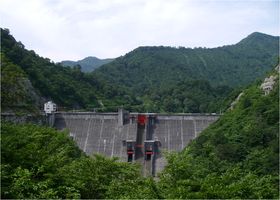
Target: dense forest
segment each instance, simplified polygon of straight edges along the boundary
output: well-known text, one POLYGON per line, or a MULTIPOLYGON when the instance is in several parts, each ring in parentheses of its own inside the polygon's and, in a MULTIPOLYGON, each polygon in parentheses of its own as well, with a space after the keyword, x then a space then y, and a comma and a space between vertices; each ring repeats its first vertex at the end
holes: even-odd
POLYGON ((230 93, 236 94, 239 89, 249 84, 257 78, 263 78, 266 72, 271 70, 277 62, 279 38, 256 32, 234 45, 220 47, 211 49, 205 48, 196 48, 194 49, 181 47, 177 48, 167 47, 140 47, 108 64, 102 66, 93 72, 94 76, 102 79, 110 83, 115 83, 129 91, 139 100, 143 102, 144 107, 144 111, 151 112, 217 112, 224 111, 226 107, 221 104, 230 93))
POLYGON ((164 171, 159 175, 159 180, 155 181, 149 177, 145 178, 140 175, 139 167, 135 164, 118 162, 116 158, 109 159, 99 155, 86 156, 75 144, 73 140, 67 136, 67 132, 58 132, 50 128, 31 125, 17 125, 3 122, 1 128, 1 198, 70 198, 105 199, 160 199, 164 198, 171 199, 214 199, 219 198, 226 199, 230 198, 237 199, 275 199, 279 197, 279 90, 278 79, 275 87, 269 95, 265 95, 260 88, 260 83, 252 85, 243 91, 243 95, 233 109, 226 112, 217 122, 213 124, 181 152, 168 154, 168 164, 164 171))
POLYGON ((270 94, 265 96, 263 91, 260 88, 260 84, 255 84, 244 90, 242 96, 234 109, 227 112, 215 123, 211 125, 183 151, 179 153, 169 155, 168 164, 161 176, 160 180, 158 184, 162 196, 169 199, 177 198, 190 199, 226 199, 230 198, 237 199, 277 199, 279 195, 279 80, 278 72, 273 74, 277 77, 277 82, 274 89, 270 94))
POLYGON ((67 110, 78 109, 102 111, 116 111, 118 107, 122 107, 130 111, 143 112, 222 112, 226 110, 231 99, 235 97, 243 87, 257 78, 261 78, 276 62, 279 38, 259 33, 254 33, 235 45, 209 49, 201 48, 191 49, 182 47, 178 48, 164 47, 140 47, 122 57, 117 58, 110 63, 102 66, 90 74, 82 72, 81 66, 67 67, 52 62, 47 58, 42 58, 32 50, 26 50, 22 42, 17 42, 7 29, 1 29, 1 56, 2 62, 1 73, 2 77, 1 81, 2 87, 1 95, 2 101, 1 107, 3 111, 11 111, 38 112, 46 100, 52 100, 57 103, 60 110, 67 110), (11 104, 9 99, 15 99, 11 104), (33 98, 25 98, 29 96, 33 98))
POLYGON ((160 90, 166 88, 171 88, 177 83, 192 80, 207 80, 211 86, 221 86, 225 85, 231 87, 247 85, 257 78, 263 78, 266 72, 270 71, 277 62, 278 53, 279 37, 276 37, 256 32, 250 35, 238 43, 234 45, 225 46, 216 48, 194 48, 194 49, 182 47, 177 48, 158 46, 160 47, 140 47, 128 53, 124 56, 116 59, 112 62, 102 66, 95 71, 96 76, 101 77, 111 82, 116 83, 130 89, 140 96, 151 90, 160 90))
MULTIPOLYGON (((8 29, 1 29, 1 61, 2 59, 1 74, 3 78, 1 81, 2 86, 11 86, 9 87, 2 87, 1 94, 2 102, 1 106, 2 110, 25 110, 20 104, 16 109, 16 105, 12 102, 13 105, 4 102, 9 102, 9 98, 8 94, 13 93, 13 90, 16 89, 14 95, 18 99, 24 99, 24 95, 21 91, 22 88, 26 88, 26 84, 22 84, 22 81, 18 81, 20 77, 24 77, 30 81, 30 85, 29 90, 37 96, 41 97, 40 102, 42 106, 45 101, 52 100, 58 104, 60 109, 84 109, 103 108, 105 103, 107 109, 113 109, 106 105, 115 106, 114 109, 123 104, 130 105, 130 102, 123 97, 127 93, 117 86, 112 84, 105 83, 95 78, 93 78, 91 74, 81 72, 81 67, 66 67, 52 62, 47 58, 43 58, 38 55, 32 50, 26 50, 24 46, 21 42, 17 42, 10 33, 8 29)), ((37 108, 37 110, 42 107, 35 107, 34 101, 31 100, 31 102, 23 101, 25 106, 30 108, 31 110, 37 108)), ((129 100, 136 102, 136 101, 132 96, 129 100)))

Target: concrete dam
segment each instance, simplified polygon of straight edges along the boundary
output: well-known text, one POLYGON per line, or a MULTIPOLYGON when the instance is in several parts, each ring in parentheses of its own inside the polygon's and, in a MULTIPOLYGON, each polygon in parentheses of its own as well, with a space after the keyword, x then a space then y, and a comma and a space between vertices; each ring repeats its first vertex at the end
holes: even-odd
POLYGON ((53 118, 51 122, 56 129, 61 130, 68 129, 70 135, 81 149, 87 154, 99 153, 109 157, 119 157, 121 161, 130 162, 139 162, 142 166, 142 172, 144 176, 152 175, 154 176, 163 169, 166 164, 162 151, 180 151, 193 139, 198 136, 200 132, 218 119, 220 115, 214 114, 166 114, 144 113, 129 113, 121 110, 117 113, 105 113, 83 112, 57 112, 48 116, 53 118))

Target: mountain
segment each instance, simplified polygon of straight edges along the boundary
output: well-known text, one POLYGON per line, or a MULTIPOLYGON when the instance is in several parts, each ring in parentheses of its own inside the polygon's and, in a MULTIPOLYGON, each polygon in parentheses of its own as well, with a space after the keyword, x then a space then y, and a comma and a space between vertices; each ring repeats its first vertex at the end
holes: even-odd
POLYGON ((101 79, 105 82, 118 85, 133 94, 142 104, 142 108, 147 112, 217 112, 224 111, 226 107, 221 105, 225 97, 234 89, 246 86, 257 78, 263 78, 268 71, 277 63, 279 42, 279 37, 272 36, 256 32, 250 35, 235 45, 231 45, 215 48, 193 48, 195 49, 181 47, 177 48, 159 46, 157 47, 140 47, 128 53, 124 56, 117 58, 110 63, 102 66, 93 72, 94 77, 101 79))
POLYGON ((239 44, 248 45, 257 45, 264 46, 268 47, 275 44, 275 38, 277 38, 270 35, 258 32, 255 32, 251 34, 244 39, 239 42, 239 44))
POLYGON ((39 111, 40 104, 43 105, 44 101, 40 96, 33 86, 28 78, 27 74, 18 66, 8 61, 4 54, 1 54, 1 108, 2 112, 11 112, 16 110, 18 114, 22 112, 26 112, 38 113, 39 111))
MULTIPOLYGON (((41 57, 32 50, 27 50, 21 42, 17 42, 14 37, 10 34, 9 29, 1 29, 1 83, 2 87, 1 94, 1 107, 2 111, 14 110, 15 111, 24 110, 29 112, 33 109, 32 106, 36 105, 37 110, 42 109, 42 101, 52 100, 58 104, 59 109, 90 109, 99 108, 102 110, 107 109, 118 110, 116 105, 131 104, 122 97, 128 94, 116 85, 111 85, 94 77, 90 74, 81 72, 80 67, 65 67, 61 65, 50 62, 50 59, 41 57)), ((133 97, 128 100, 135 102, 133 97)))
POLYGON ((228 111, 215 123, 202 132, 199 137, 192 141, 181 153, 169 155, 168 164, 160 178, 159 185, 163 198, 170 199, 276 199, 279 197, 279 75, 277 71, 271 74, 275 81, 273 89, 268 95, 260 88, 261 83, 252 85, 244 90, 242 95, 233 109, 228 111))
POLYGON ((246 86, 256 78, 260 78, 275 64, 278 53, 278 42, 279 38, 258 33, 254 33, 235 45, 227 46, 211 49, 199 48, 195 49, 163 47, 140 47, 113 61, 100 67, 91 73, 83 73, 80 66, 68 67, 53 63, 50 59, 41 57, 31 50, 27 50, 21 42, 17 42, 15 38, 10 34, 8 29, 1 29, 1 56, 4 61, 1 66, 2 86, 6 85, 1 92, 2 103, 1 108, 5 110, 17 110, 22 107, 26 110, 32 110, 31 105, 36 105, 37 109, 41 109, 42 102, 52 100, 58 104, 59 109, 81 109, 103 111, 116 111, 119 106, 133 112, 193 112, 197 113, 206 112, 223 112, 227 108, 231 98, 238 94, 240 87, 246 86), (14 95, 10 95, 13 88, 17 89, 14 95), (12 74, 13 68, 17 69, 12 74))
POLYGON ((67 61, 61 61, 60 64, 64 66, 68 66, 73 67, 79 65, 81 66, 81 71, 85 72, 89 72, 93 71, 99 67, 105 64, 112 62, 115 59, 100 59, 96 57, 90 57, 92 56, 88 57, 87 57, 81 60, 75 61, 65 60, 67 61))
POLYGON ((215 48, 193 48, 195 49, 181 47, 177 48, 159 46, 157 47, 140 47, 123 56, 116 59, 112 62, 101 67, 94 71, 96 75, 110 81, 110 82, 121 85, 138 93, 143 94, 146 88, 151 89, 165 88, 181 81, 192 80, 208 80, 212 86, 225 85, 232 87, 248 85, 257 78, 262 78, 267 71, 271 70, 277 61, 279 44, 279 37, 272 36, 260 33, 253 33, 235 45, 231 45, 215 48))

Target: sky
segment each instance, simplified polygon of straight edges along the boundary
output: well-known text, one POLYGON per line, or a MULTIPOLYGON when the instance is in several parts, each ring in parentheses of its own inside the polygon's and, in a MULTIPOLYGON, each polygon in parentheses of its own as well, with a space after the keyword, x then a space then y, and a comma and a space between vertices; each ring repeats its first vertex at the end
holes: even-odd
POLYGON ((260 32, 272 35, 279 36, 279 0, 274 0, 0 0, 0 27, 8 28, 17 41, 21 41, 27 49, 33 50, 41 56, 49 58, 55 62, 66 60, 79 60, 89 56, 95 56, 99 58, 114 58, 125 54, 140 46, 163 46, 206 47, 211 48, 226 45, 235 44, 253 32, 260 32))

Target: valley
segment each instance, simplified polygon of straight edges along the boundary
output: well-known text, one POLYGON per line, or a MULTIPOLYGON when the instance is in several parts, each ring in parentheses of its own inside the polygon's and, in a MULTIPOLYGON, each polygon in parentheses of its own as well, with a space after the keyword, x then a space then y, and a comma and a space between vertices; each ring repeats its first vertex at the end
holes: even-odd
POLYGON ((178 48, 159 46, 140 47, 99 67, 92 72, 84 72, 80 65, 66 66, 42 57, 32 50, 27 50, 24 45, 13 37, 9 30, 1 28, 1 114, 1 198, 10 199, 25 198, 70 199, 206 199, 273 199, 279 197, 279 37, 254 32, 236 44, 213 48, 178 48), (42 115, 43 106, 48 100, 57 103, 58 110, 46 116, 42 115), (46 126, 47 123, 39 120, 53 116, 51 127, 46 126), (4 113, 13 120, 5 120, 4 113))

